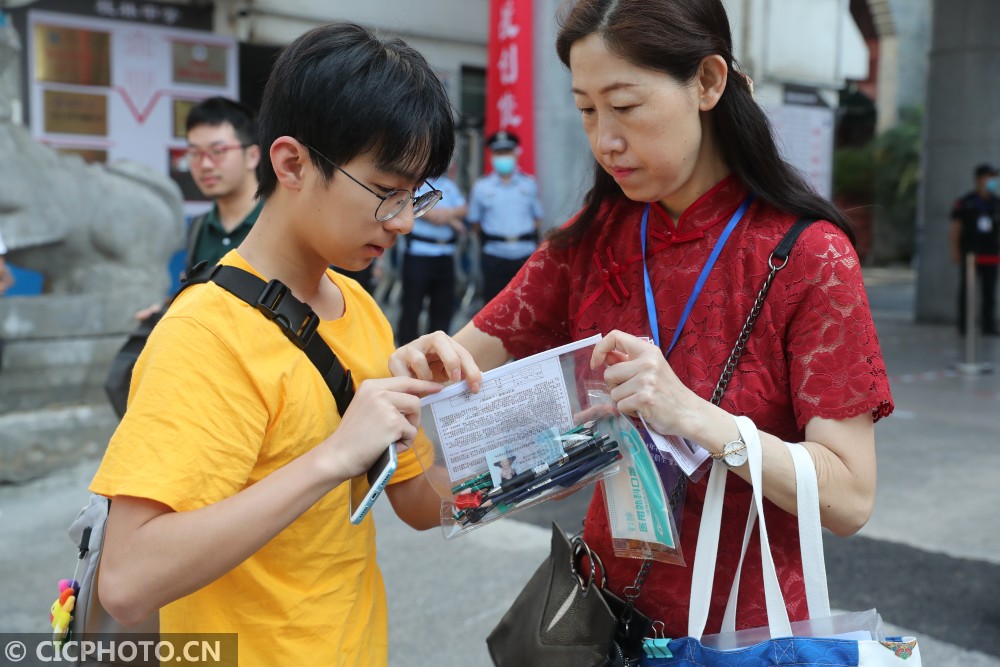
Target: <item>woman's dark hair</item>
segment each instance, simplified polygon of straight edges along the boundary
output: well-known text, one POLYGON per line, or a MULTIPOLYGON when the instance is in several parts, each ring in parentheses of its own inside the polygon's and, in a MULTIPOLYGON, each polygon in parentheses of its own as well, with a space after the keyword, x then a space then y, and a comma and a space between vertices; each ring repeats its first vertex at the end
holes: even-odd
POLYGON ((189 132, 193 129, 202 125, 217 126, 228 123, 233 126, 236 136, 242 145, 247 146, 258 143, 256 122, 253 112, 246 106, 241 103, 231 99, 217 96, 208 98, 199 102, 190 109, 186 118, 186 131, 189 132))
MULTIPOLYGON (((815 192, 795 169, 781 158, 773 137, 769 121, 752 96, 749 80, 739 73, 733 54, 730 26, 721 0, 576 0, 565 4, 560 16, 560 31, 555 42, 559 58, 568 68, 571 46, 591 34, 600 35, 609 50, 639 67, 664 72, 683 84, 694 80, 703 58, 717 54, 725 60, 731 72, 725 90, 711 114, 713 132, 725 162, 738 178, 757 196, 777 208, 802 217, 828 220, 842 229, 854 244, 855 238, 848 219, 838 208, 815 192)), ((584 209, 574 223, 553 233, 550 238, 555 244, 570 245, 594 223, 602 203, 608 199, 624 196, 614 179, 595 163, 593 186, 585 197, 584 209)))
POLYGON ((277 180, 269 155, 270 146, 278 137, 288 135, 310 146, 310 159, 330 180, 336 168, 314 153, 319 151, 335 164, 341 165, 371 150, 377 168, 410 176, 417 181, 438 176, 447 170, 454 147, 453 113, 446 90, 421 54, 398 39, 384 39, 353 23, 335 23, 314 28, 288 45, 277 59, 265 88, 258 123, 262 154, 258 169, 258 197, 267 197, 277 188, 277 180))

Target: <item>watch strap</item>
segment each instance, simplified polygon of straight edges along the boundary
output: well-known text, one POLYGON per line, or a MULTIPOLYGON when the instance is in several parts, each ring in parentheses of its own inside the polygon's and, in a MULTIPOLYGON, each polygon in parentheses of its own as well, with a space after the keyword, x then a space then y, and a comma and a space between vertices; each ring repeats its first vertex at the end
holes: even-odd
POLYGON ((746 444, 741 435, 738 439, 730 441, 724 444, 721 452, 710 454, 713 459, 725 462, 725 459, 728 455, 742 451, 746 449, 746 444))

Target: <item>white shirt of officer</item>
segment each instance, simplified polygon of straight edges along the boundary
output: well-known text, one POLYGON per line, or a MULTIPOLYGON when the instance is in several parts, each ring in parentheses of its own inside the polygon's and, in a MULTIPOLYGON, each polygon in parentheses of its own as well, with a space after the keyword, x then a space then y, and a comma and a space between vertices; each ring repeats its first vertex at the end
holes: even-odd
MULTIPOLYGON (((408 253, 421 256, 440 256, 453 255, 455 248, 456 231, 449 225, 436 225, 421 218, 416 218, 411 234, 442 241, 450 241, 446 243, 433 243, 422 241, 412 237, 407 237, 408 253)), ((436 208, 458 208, 466 205, 466 199, 457 185, 447 177, 443 176, 423 185, 417 192, 418 196, 430 190, 432 186, 442 192, 442 199, 437 203, 436 208)))
MULTIPOLYGON (((537 183, 533 177, 516 169, 506 182, 496 172, 483 177, 476 182, 470 195, 470 205, 467 217, 470 224, 479 224, 484 234, 506 237, 515 237, 536 232, 536 221, 543 218, 542 206, 538 198, 537 183)), ((484 242, 483 253, 503 259, 524 259, 532 253, 538 245, 533 241, 489 241, 484 242)))

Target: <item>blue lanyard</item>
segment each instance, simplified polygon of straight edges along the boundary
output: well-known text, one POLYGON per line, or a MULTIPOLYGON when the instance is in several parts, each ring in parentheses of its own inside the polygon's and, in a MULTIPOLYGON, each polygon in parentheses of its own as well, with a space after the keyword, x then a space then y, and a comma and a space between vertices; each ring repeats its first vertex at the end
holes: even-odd
MULTIPOLYGON (((669 347, 663 355, 668 356, 676 343, 695 303, 716 261, 733 230, 744 215, 755 197, 751 194, 742 203, 733 215, 717 241, 698 278, 692 293, 688 300, 669 347)), ((643 214, 641 226, 641 237, 645 294, 647 313, 654 343, 660 348, 660 341, 657 312, 646 260, 647 223, 651 204, 647 204, 643 214)))

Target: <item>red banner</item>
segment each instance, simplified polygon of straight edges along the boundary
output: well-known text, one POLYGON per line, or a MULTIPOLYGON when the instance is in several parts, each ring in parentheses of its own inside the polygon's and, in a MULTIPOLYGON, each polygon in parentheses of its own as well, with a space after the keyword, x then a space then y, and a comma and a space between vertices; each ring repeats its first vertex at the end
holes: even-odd
POLYGON ((490 0, 490 29, 488 41, 487 91, 485 129, 487 137, 498 130, 506 130, 518 136, 521 148, 519 163, 521 169, 529 173, 534 173, 533 72, 532 0, 490 0))

